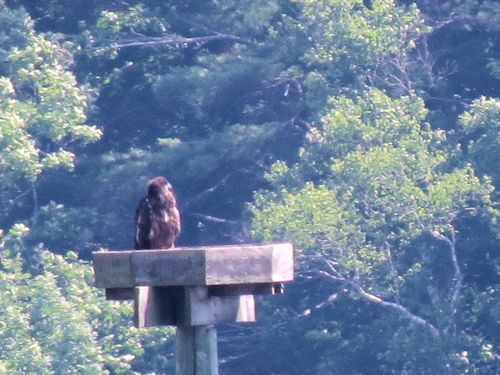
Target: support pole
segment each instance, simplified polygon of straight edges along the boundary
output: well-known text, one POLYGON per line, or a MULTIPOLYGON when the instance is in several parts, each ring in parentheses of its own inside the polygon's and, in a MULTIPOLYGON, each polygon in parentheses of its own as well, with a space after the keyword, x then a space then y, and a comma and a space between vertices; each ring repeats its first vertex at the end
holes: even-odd
POLYGON ((217 339, 216 328, 212 325, 205 325, 201 326, 178 326, 176 329, 176 375, 218 375, 217 339))

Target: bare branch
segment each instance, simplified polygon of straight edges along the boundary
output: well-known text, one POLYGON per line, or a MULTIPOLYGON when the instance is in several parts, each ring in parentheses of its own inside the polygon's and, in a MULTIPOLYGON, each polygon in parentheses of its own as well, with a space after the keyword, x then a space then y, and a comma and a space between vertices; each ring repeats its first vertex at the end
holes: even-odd
POLYGON ((184 214, 191 215, 199 218, 203 220, 216 223, 229 224, 237 225, 239 222, 235 220, 231 220, 227 219, 199 213, 193 212, 184 212, 184 214))
POLYGON ((393 259, 391 248, 391 246, 388 241, 385 241, 385 247, 384 245, 385 251, 387 256, 391 274, 391 279, 393 280, 392 287, 394 288, 395 298, 397 303, 401 302, 400 301, 400 297, 399 288, 395 284, 394 280, 398 273, 394 264, 393 259))
MULTIPOLYGON (((450 238, 436 231, 432 232, 432 235, 437 239, 443 241, 447 244, 454 270, 453 285, 451 289, 451 311, 454 318, 457 313, 457 304, 462 287, 463 279, 463 275, 459 263, 456 250, 456 234, 453 227, 449 230, 450 238)), ((455 319, 452 319, 452 323, 455 324, 455 319)))
POLYGON ((496 29, 498 28, 498 25, 493 22, 486 19, 482 19, 481 17, 477 17, 466 15, 462 15, 458 16, 457 15, 453 16, 449 16, 442 20, 437 20, 430 23, 430 25, 435 33, 437 30, 445 28, 453 24, 460 23, 468 24, 474 26, 478 26, 496 29))
POLYGON ((344 282, 346 278, 335 276, 327 272, 320 270, 317 271, 318 274, 336 282, 344 282))
POLYGON ((177 45, 175 46, 184 45, 201 44, 213 41, 222 41, 224 40, 247 44, 255 44, 254 42, 232 35, 220 33, 217 33, 212 35, 193 37, 184 37, 176 35, 168 35, 160 37, 139 38, 124 40, 113 42, 108 46, 98 46, 94 48, 95 51, 100 53, 105 52, 110 50, 134 47, 152 47, 166 45, 177 45))
POLYGON ((325 260, 325 263, 328 265, 329 269, 335 278, 339 280, 345 280, 345 278, 339 273, 335 267, 338 266, 338 263, 331 260, 325 260))
POLYGON ((398 303, 390 302, 383 300, 383 299, 364 290, 357 282, 349 281, 349 284, 357 294, 360 298, 371 303, 377 304, 399 313, 401 315, 407 319, 428 329, 433 337, 438 337, 440 334, 437 328, 433 324, 419 316, 415 315, 402 305, 398 303))
POLYGON ((333 303, 339 297, 339 293, 335 293, 331 295, 327 298, 327 299, 311 308, 309 308, 303 311, 299 316, 300 317, 304 317, 309 316, 312 312, 320 309, 324 307, 333 303))
POLYGON ((206 189, 200 193, 186 201, 184 205, 185 207, 189 207, 194 203, 203 199, 204 199, 221 187, 226 183, 231 174, 227 174, 224 178, 211 187, 206 189))
MULTIPOLYGON (((353 291, 363 300, 383 307, 399 314, 402 318, 407 319, 416 324, 423 327, 429 331, 433 337, 440 337, 440 331, 431 322, 420 316, 412 312, 399 302, 399 298, 396 298, 396 302, 388 301, 380 297, 365 290, 361 285, 361 277, 359 270, 355 269, 352 278, 347 278, 341 275, 337 269, 338 263, 334 261, 323 259, 323 264, 327 266, 327 270, 315 269, 314 272, 318 275, 340 286, 347 286, 353 291)), ((331 295, 324 301, 311 308, 306 309, 298 317, 305 317, 310 315, 313 311, 332 303, 337 299, 340 291, 331 295)), ((314 260, 321 260, 321 256, 303 256, 303 258, 314 260)), ((388 256, 392 257, 389 246, 387 246, 388 256)), ((391 272, 396 272, 394 267, 391 272)))

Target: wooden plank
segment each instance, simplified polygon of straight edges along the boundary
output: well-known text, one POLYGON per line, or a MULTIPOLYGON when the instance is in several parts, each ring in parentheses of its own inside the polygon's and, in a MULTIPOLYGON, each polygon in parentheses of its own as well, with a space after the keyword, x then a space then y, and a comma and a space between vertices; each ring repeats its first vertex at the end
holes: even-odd
POLYGON ((241 284, 219 285, 212 285, 208 287, 208 292, 209 296, 223 296, 246 295, 273 294, 275 294, 274 284, 270 283, 256 283, 254 284, 241 284))
POLYGON ((294 258, 295 254, 292 245, 288 243, 282 244, 277 244, 273 246, 272 255, 272 270, 273 274, 272 276, 273 282, 283 282, 292 281, 294 278, 294 258))
POLYGON ((150 296, 149 297, 150 291, 150 287, 141 286, 143 287, 138 287, 134 288, 135 293, 134 304, 134 326, 137 328, 141 328, 146 327, 146 323, 149 319, 148 318, 149 313, 148 312, 150 296))
POLYGON ((268 283, 289 281, 293 279, 293 246, 287 242, 283 244, 265 245, 261 245, 237 247, 228 247, 212 249, 206 253, 206 285, 248 284, 253 283, 268 283))
POLYGON ((176 368, 176 375, 195 375, 195 367, 196 363, 195 358, 195 327, 181 326, 176 327, 176 342, 175 346, 176 368))
POLYGON ((179 326, 176 330, 176 375, 218 375, 217 337, 215 327, 209 325, 207 326, 201 326, 193 327, 179 326))
POLYGON ((184 250, 152 250, 132 251, 131 256, 132 274, 136 285, 164 286, 185 285, 203 285, 205 281, 205 252, 198 249, 184 250))
POLYGON ((233 322, 255 322, 255 301, 253 295, 209 296, 207 287, 143 287, 135 287, 136 293, 134 301, 134 323, 137 328, 171 325, 177 325, 192 326, 233 322))
POLYGON ((261 283, 277 283, 293 280, 293 246, 287 242, 283 244, 262 245, 224 246, 181 248, 165 250, 113 251, 94 253, 94 263, 96 286, 104 288, 121 288, 137 286, 179 286, 244 284, 261 283))
POLYGON ((136 328, 141 328, 172 325, 177 325, 178 321, 178 316, 182 314, 183 304, 178 302, 182 300, 182 287, 171 286, 167 287, 150 287, 143 286, 135 288, 136 294, 134 301, 134 324, 136 328))
POLYGON ((127 300, 134 300, 135 296, 134 288, 106 288, 105 291, 106 300, 124 301, 127 300))
POLYGON ((261 247, 246 248, 244 252, 239 250, 229 251, 226 249, 215 249, 206 253, 207 259, 207 276, 206 285, 235 284, 239 284, 265 282, 272 281, 268 279, 272 276, 272 249, 261 247))
POLYGON ((239 295, 238 310, 236 316, 236 322, 240 323, 247 322, 255 322, 256 318, 255 297, 252 295, 239 295))
POLYGON ((115 252, 110 256, 111 252, 103 251, 98 252, 93 252, 93 262, 95 277, 95 283, 97 288, 120 288, 133 287, 134 283, 130 262, 131 251, 115 252))
POLYGON ((255 301, 253 295, 217 296, 209 296, 207 287, 186 287, 184 290, 184 298, 182 312, 179 314, 177 324, 192 326, 233 322, 255 322, 255 301))
POLYGON ((205 326, 200 326, 194 327, 195 340, 195 375, 218 375, 218 361, 216 328, 212 325, 205 326))

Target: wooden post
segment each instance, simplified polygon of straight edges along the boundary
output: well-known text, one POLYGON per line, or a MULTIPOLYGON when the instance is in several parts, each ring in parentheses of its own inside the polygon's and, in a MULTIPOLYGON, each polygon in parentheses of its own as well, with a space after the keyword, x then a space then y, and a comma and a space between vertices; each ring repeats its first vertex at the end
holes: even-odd
POLYGON ((134 300, 134 322, 137 327, 142 328, 163 325, 176 325, 176 375, 218 375, 217 340, 215 324, 223 322, 255 322, 255 294, 271 294, 282 293, 282 283, 293 280, 294 272, 294 261, 293 246, 287 242, 282 244, 197 247, 162 250, 112 251, 93 252, 96 287, 106 288, 106 298, 110 300, 134 300))
POLYGON ((176 375, 218 375, 217 337, 216 328, 212 325, 205 325, 201 326, 178 326, 176 330, 176 375))

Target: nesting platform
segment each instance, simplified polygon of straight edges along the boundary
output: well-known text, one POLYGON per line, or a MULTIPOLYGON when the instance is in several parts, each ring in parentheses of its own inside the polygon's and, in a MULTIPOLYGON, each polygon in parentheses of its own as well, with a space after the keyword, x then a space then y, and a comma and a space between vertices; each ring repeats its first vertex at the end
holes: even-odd
POLYGON ((282 284, 294 280, 294 257, 292 244, 288 243, 264 245, 210 246, 153 250, 104 251, 93 252, 96 288, 106 288, 106 298, 112 300, 134 300, 135 311, 134 318, 136 327, 148 327, 161 325, 196 326, 215 324, 225 322, 255 322, 255 294, 270 294, 283 293, 282 284))

